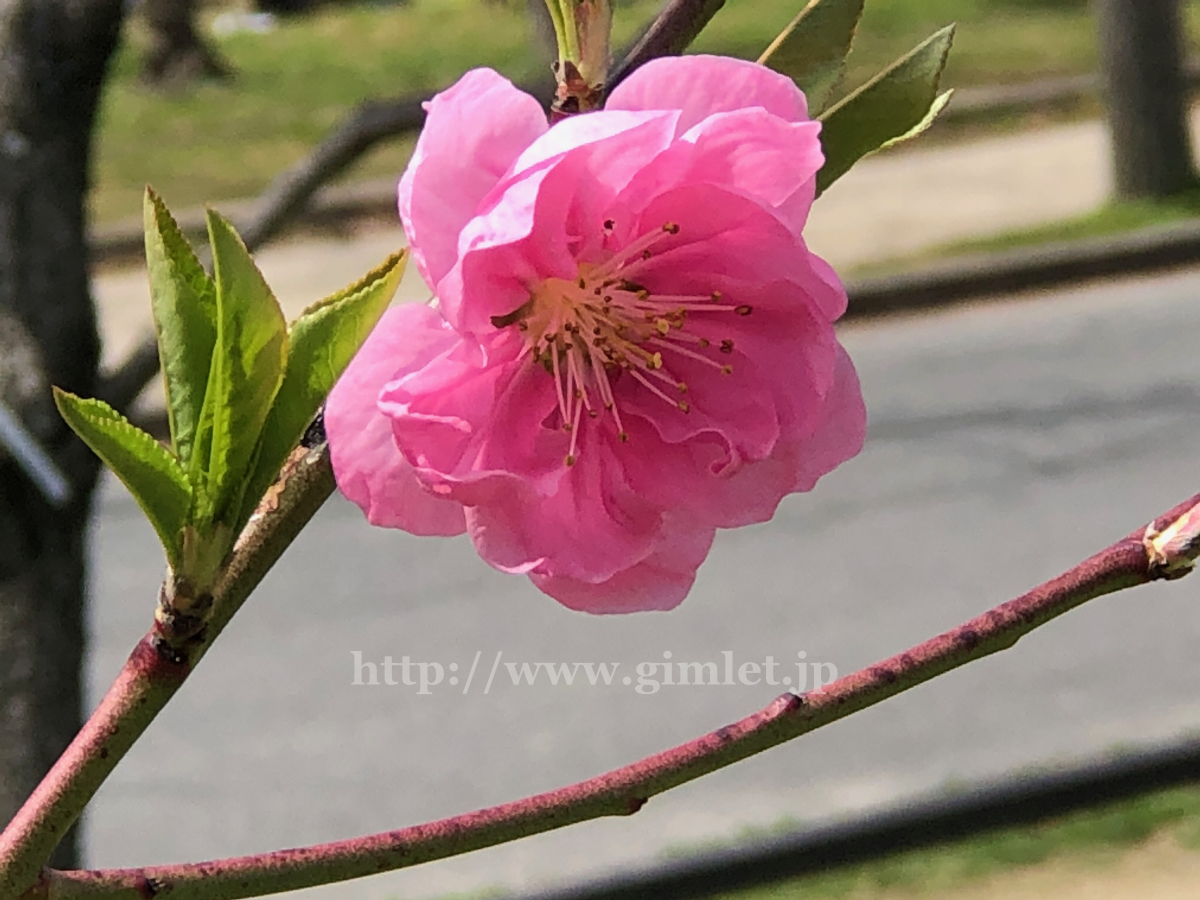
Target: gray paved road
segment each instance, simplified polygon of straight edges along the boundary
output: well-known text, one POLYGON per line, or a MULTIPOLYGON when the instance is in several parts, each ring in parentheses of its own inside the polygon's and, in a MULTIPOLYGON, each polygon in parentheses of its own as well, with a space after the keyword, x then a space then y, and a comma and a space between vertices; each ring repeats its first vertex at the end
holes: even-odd
MULTIPOLYGON (((509 661, 619 661, 622 675, 670 650, 677 660, 794 658, 798 650, 846 672, 927 636, 1054 574, 1197 489, 1200 484, 1200 272, 1068 293, 1052 302, 1028 301, 848 328, 844 337, 861 369, 872 420, 869 448, 809 495, 790 499, 772 524, 721 535, 692 596, 675 614, 595 619, 561 609, 519 578, 502 576, 478 562, 465 540, 418 539, 368 528, 345 502, 330 502, 176 700, 99 795, 88 823, 89 863, 123 865, 225 855, 324 840, 412 823, 544 790, 635 759, 751 711, 779 692, 769 687, 673 687, 645 697, 625 685, 515 688, 502 665, 487 697, 481 687, 497 650, 509 661), (483 658, 468 696, 443 683, 425 697, 403 686, 351 686, 352 651, 469 666, 477 651, 483 658)), ((1098 601, 1022 641, 1017 647, 845 722, 654 801, 634 819, 593 823, 506 847, 325 891, 343 898, 417 897, 565 881, 788 818, 805 823, 879 805, 954 782, 1169 738, 1200 727, 1200 578, 1098 601)), ((106 684, 147 621, 161 564, 150 532, 125 494, 105 490, 95 540, 93 696, 106 684)))

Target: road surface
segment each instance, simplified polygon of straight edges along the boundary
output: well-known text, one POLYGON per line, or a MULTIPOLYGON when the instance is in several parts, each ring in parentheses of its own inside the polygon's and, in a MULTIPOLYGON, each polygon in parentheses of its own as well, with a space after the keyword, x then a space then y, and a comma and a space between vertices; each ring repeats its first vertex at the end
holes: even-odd
MULTIPOLYGON (((423 539, 368 527, 349 503, 331 500, 234 622, 182 692, 101 790, 87 819, 87 862, 101 867, 161 863, 270 850, 389 829, 509 800, 596 774, 715 728, 764 705, 784 688, 765 685, 664 686, 655 693, 637 693, 637 664, 675 661, 785 662, 775 677, 792 676, 799 651, 844 673, 894 653, 1049 578, 1200 489, 1200 271, 849 326, 841 333, 862 375, 871 421, 868 448, 806 495, 791 497, 770 524, 720 534, 691 597, 675 613, 599 618, 567 611, 517 577, 496 573, 477 559, 466 539, 423 539), (355 650, 378 665, 385 655, 443 666, 443 681, 421 696, 419 686, 355 685, 355 650), (506 663, 619 663, 612 685, 560 684, 513 685, 506 663), (477 653, 481 661, 465 696, 465 678, 477 653), (488 693, 483 687, 498 653, 503 655, 488 693)), ((553 885, 747 836, 748 830, 824 821, 961 783, 1171 738, 1200 728, 1200 578, 1100 599, 1028 637, 1013 648, 847 720, 652 801, 635 818, 595 822, 456 859, 313 892, 346 900, 428 896, 553 885)), ((97 698, 149 621, 162 564, 152 533, 127 495, 111 482, 101 493, 95 530, 90 695, 97 698)))

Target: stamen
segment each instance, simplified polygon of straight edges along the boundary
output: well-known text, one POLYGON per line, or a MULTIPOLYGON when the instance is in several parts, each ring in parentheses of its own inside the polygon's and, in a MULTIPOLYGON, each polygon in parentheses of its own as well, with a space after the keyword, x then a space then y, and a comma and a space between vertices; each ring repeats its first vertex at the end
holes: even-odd
POLYGON ((663 229, 646 233, 639 238, 620 250, 610 259, 594 271, 594 276, 601 278, 606 278, 614 274, 629 260, 634 259, 662 239, 667 232, 663 229))
POLYGON ((576 453, 579 431, 580 418, 583 407, 581 403, 576 409, 574 421, 572 422, 571 441, 566 460, 566 465, 569 467, 575 464, 576 458, 576 453))
POLYGON ((675 352, 681 355, 695 360, 708 366, 722 370, 723 374, 731 374, 732 368, 727 365, 723 365, 701 354, 670 342, 657 339, 653 339, 647 342, 675 352), (729 372, 725 372, 724 369, 729 369, 729 372))
POLYGON ((638 370, 634 369, 631 372, 634 378, 654 394, 659 397, 670 405, 678 408, 685 412, 688 411, 686 402, 680 401, 676 401, 672 399, 656 386, 638 370))
POLYGON ((553 376, 555 383, 560 413, 565 422, 569 423, 569 416, 565 396, 559 361, 559 355, 555 346, 552 343, 549 348, 552 367, 553 367, 553 376))
POLYGON ((630 436, 624 427, 613 387, 626 371, 639 386, 686 415, 691 409, 689 384, 671 369, 686 358, 731 375, 734 367, 719 362, 715 354, 733 354, 734 340, 706 338, 688 327, 696 313, 752 314, 751 305, 725 302, 722 292, 655 294, 652 277, 638 278, 637 269, 659 252, 658 243, 681 232, 680 225, 670 221, 613 251, 615 220, 603 221, 603 254, 612 254, 601 263, 580 263, 575 278, 548 278, 531 291, 527 302, 511 313, 492 319, 496 328, 514 325, 524 336, 520 358, 528 355, 554 379, 561 431, 570 436, 563 463, 573 467, 579 460, 585 411, 588 420, 611 417, 618 441, 627 442, 630 436))

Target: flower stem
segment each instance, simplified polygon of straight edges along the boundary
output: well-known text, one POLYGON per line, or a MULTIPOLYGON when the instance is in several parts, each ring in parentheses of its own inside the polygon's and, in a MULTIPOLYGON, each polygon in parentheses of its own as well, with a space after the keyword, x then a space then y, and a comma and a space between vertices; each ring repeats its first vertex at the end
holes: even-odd
POLYGON ((631 814, 639 810, 649 798, 869 707, 959 666, 1014 645, 1021 636, 1093 598, 1161 578, 1176 578, 1187 573, 1200 550, 1200 498, 1199 494, 1138 531, 1032 591, 891 658, 837 680, 818 693, 782 696, 764 709, 729 726, 659 754, 575 785, 500 806, 427 824, 339 842, 204 863, 115 870, 46 872, 21 900, 140 900, 167 892, 173 900, 231 900, 320 885, 406 867, 475 850, 602 816, 631 814))
POLYGON ((214 591, 212 615, 202 633, 185 642, 176 641, 159 623, 139 642, 100 705, 0 836, 0 900, 15 898, 37 883, 42 866, 106 778, 180 687, 225 625, 332 491, 334 483, 326 444, 315 449, 294 451, 275 485, 269 490, 238 541, 214 591))

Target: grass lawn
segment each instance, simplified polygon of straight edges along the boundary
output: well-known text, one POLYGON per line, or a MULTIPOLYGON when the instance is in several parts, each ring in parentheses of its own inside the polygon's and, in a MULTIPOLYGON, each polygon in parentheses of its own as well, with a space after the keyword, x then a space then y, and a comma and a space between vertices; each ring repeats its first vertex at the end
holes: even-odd
POLYGON ((1127 201, 1108 205, 1082 216, 1023 230, 1008 232, 992 237, 952 244, 938 251, 938 258, 968 253, 1007 250, 1053 242, 1107 236, 1150 226, 1170 223, 1200 217, 1200 189, 1184 195, 1164 200, 1127 201))
POLYGON ((1200 188, 1178 197, 1162 200, 1126 201, 1110 203, 1084 215, 1029 228, 1009 231, 986 237, 957 241, 933 247, 912 256, 878 261, 855 268, 851 274, 863 277, 890 274, 922 268, 936 262, 976 254, 1028 248, 1056 242, 1088 239, 1122 234, 1153 226, 1166 225, 1200 217, 1200 188))
POLYGON ((720 900, 873 900, 878 897, 950 897, 986 878, 1044 864, 1079 861, 1089 868, 1114 865, 1126 850, 1133 849, 1153 838, 1176 843, 1191 852, 1200 853, 1200 785, 1167 790, 1069 815, 1037 825, 1003 830, 970 838, 957 843, 908 852, 871 862, 724 896, 720 900))
MULTIPOLYGON (((235 33, 218 44, 238 70, 238 79, 227 84, 203 84, 172 94, 151 93, 136 84, 136 22, 115 65, 103 106, 92 205, 99 221, 138 214, 143 184, 152 182, 174 207, 255 195, 282 169, 300 158, 362 98, 432 90, 451 82, 468 67, 488 64, 519 80, 538 72, 545 64, 533 52, 522 0, 510 0, 508 5, 480 0, 413 0, 409 6, 373 5, 342 6, 283 24, 269 34, 235 33)), ((999 82, 1092 69, 1094 62, 1093 30, 1085 0, 869 0, 851 64, 851 83, 861 80, 948 21, 961 25, 946 80, 952 85, 999 82)), ((801 7, 804 0, 729 0, 696 45, 697 50, 755 57, 801 7)), ((395 176, 403 165, 409 148, 399 141, 373 154, 351 177, 395 176)), ((658 0, 625 0, 616 11, 618 42, 626 40, 657 11, 658 0)), ((1191 34, 1200 36, 1200 0, 1185 0, 1191 34)))

